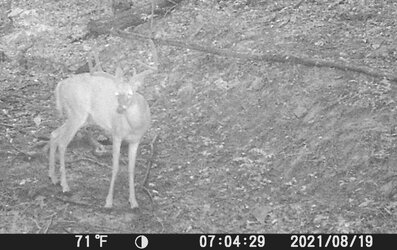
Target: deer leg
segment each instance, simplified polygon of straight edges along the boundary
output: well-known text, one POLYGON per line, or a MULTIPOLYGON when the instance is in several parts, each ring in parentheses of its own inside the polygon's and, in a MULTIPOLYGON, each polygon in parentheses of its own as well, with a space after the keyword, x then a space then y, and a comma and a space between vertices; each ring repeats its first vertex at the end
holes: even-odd
POLYGON ((115 136, 113 138, 113 160, 112 175, 109 189, 108 194, 106 199, 105 208, 111 208, 113 204, 114 185, 119 169, 119 159, 120 155, 121 139, 115 136))
POLYGON ((135 174, 135 164, 137 151, 139 143, 140 142, 136 142, 134 143, 130 143, 129 146, 129 154, 128 152, 129 162, 128 168, 129 176, 129 201, 132 209, 136 207, 138 207, 138 203, 136 199, 135 192, 134 178, 135 174))
POLYGON ((61 184, 63 192, 67 192, 71 191, 68 185, 66 177, 65 160, 66 149, 68 145, 73 138, 76 133, 79 129, 85 122, 86 118, 86 115, 82 115, 81 117, 75 116, 73 118, 69 118, 62 127, 60 127, 59 131, 57 131, 59 134, 57 140, 59 155, 60 166, 61 180, 61 184))

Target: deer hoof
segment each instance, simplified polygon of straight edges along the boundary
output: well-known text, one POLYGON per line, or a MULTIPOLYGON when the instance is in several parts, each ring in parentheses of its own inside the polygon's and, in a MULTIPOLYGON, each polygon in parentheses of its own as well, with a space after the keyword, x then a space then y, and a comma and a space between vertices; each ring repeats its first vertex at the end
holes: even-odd
POLYGON ((137 209, 139 206, 136 200, 131 200, 129 201, 131 208, 132 209, 137 209))
POLYGON ((62 191, 65 195, 66 194, 70 193, 70 189, 69 186, 65 185, 62 185, 62 191))
POLYGON ((112 208, 112 204, 108 204, 107 201, 104 207, 105 208, 107 209, 111 209, 112 208))
POLYGON ((59 180, 54 176, 49 176, 50 179, 53 184, 55 185, 59 183, 59 180))

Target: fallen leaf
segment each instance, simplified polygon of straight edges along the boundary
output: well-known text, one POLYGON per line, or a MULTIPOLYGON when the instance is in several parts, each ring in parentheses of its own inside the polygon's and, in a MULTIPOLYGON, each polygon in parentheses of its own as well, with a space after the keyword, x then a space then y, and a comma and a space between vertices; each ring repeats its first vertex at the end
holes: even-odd
POLYGON ((33 120, 37 127, 40 126, 40 125, 42 121, 42 119, 40 115, 39 115, 37 116, 33 119, 33 120))
POLYGON ((272 209, 272 207, 268 206, 255 206, 251 213, 255 217, 258 222, 263 223, 265 222, 266 218, 269 214, 269 213, 272 209))

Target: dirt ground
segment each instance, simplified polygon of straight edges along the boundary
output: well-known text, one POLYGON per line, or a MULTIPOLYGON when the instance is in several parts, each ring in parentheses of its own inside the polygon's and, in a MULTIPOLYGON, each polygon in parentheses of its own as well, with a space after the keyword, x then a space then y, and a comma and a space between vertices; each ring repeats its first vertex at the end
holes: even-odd
MULTIPOLYGON (((137 162, 136 185, 139 210, 129 209, 126 147, 122 151, 122 165, 115 191, 114 209, 103 209, 111 174, 111 156, 95 157, 82 131, 70 145, 67 152, 67 169, 71 194, 64 196, 60 186, 52 185, 47 175, 48 158, 36 145, 48 139, 51 132, 62 123, 54 108, 53 90, 57 82, 67 76, 54 70, 46 58, 69 65, 73 62, 84 62, 83 44, 65 44, 62 36, 75 35, 74 31, 64 31, 60 21, 51 24, 63 31, 51 45, 38 44, 27 57, 28 69, 24 71, 11 62, 1 62, 0 93, 0 233, 389 233, 397 233, 397 180, 396 83, 353 72, 288 64, 236 60, 170 46, 159 46, 160 72, 149 77, 140 91, 151 105, 152 125, 141 143, 137 162), (153 162, 147 187, 145 192, 142 183, 149 161, 153 162), (150 144, 157 134, 153 159, 150 144)), ((155 29, 160 35, 202 43, 237 51, 261 53, 268 51, 366 66, 392 73, 396 66, 397 53, 395 23, 397 4, 392 1, 367 1, 369 6, 361 6, 358 1, 304 1, 301 6, 294 8, 295 1, 252 1, 232 1, 234 5, 225 1, 187 1, 169 15, 156 21, 155 29), (197 22, 210 23, 197 31, 197 22)), ((43 1, 44 14, 50 19, 80 16, 73 25, 83 28, 89 17, 76 10, 95 8, 76 0, 68 2, 68 13, 62 14, 62 1, 43 1)), ((87 43, 109 43, 111 48, 142 49, 145 45, 132 45, 121 39, 100 37, 87 43)), ((113 71, 114 61, 109 59, 104 68, 113 71)), ((39 1, 30 1, 30 8, 39 8, 39 1)), ((96 137, 104 139, 102 131, 94 129, 96 137)), ((144 26, 136 28, 137 33, 148 28, 144 26)), ((100 58, 108 58, 109 48, 100 58)))

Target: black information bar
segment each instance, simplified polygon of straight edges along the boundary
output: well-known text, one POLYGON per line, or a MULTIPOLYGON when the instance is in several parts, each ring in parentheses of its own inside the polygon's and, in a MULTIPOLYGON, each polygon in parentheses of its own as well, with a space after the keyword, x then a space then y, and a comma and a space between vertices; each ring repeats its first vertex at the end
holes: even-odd
POLYGON ((8 249, 19 249, 24 247, 28 247, 32 249, 56 249, 61 247, 63 249, 172 249, 178 248, 191 250, 196 249, 291 249, 307 248, 312 249, 316 248, 349 249, 394 249, 397 245, 397 234, 77 234, 73 235, 53 234, 40 235, 26 234, 0 234, 0 242, 8 249))

